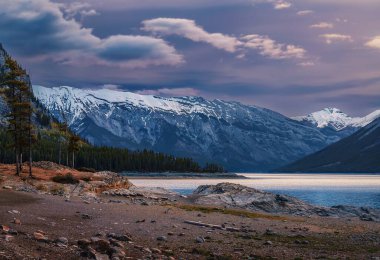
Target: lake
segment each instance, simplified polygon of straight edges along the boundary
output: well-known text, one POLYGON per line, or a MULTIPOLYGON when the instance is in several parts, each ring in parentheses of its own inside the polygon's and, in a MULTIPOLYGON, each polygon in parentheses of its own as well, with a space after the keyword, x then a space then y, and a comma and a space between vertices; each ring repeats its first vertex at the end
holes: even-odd
POLYGON ((380 175, 333 174, 241 174, 249 179, 132 179, 131 182, 138 186, 155 187, 161 187, 184 194, 189 194, 200 185, 214 185, 218 183, 225 182, 236 183, 250 187, 281 194, 291 195, 315 205, 327 206, 340 205, 365 206, 376 208, 380 208, 380 175))

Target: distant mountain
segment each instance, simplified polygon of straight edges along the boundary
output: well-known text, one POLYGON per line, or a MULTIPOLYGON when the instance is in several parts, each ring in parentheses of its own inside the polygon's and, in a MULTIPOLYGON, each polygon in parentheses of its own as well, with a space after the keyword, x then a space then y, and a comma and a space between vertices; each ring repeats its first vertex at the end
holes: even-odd
POLYGON ((372 122, 376 119, 380 117, 380 110, 377 110, 370 114, 364 117, 351 117, 344 113, 340 110, 336 108, 325 108, 325 109, 310 114, 306 116, 293 117, 293 119, 308 125, 314 126, 319 128, 326 134, 330 136, 332 132, 336 132, 341 138, 348 136, 356 131, 372 122))
POLYGON ((280 169, 283 172, 317 172, 362 173, 380 173, 380 117, 374 121, 356 132, 352 135, 337 142, 318 152, 304 158, 298 161, 280 169))
POLYGON ((48 111, 61 121, 67 120, 72 130, 94 144, 122 147, 133 149, 150 149, 179 156, 191 157, 200 162, 210 161, 220 163, 230 170, 243 171, 267 171, 287 164, 319 150, 340 139, 339 134, 326 135, 317 128, 312 126, 308 126, 267 109, 219 100, 206 100, 200 97, 187 97, 167 98, 105 89, 95 90, 87 90, 68 87, 47 88, 40 86, 33 86, 35 95, 48 111))

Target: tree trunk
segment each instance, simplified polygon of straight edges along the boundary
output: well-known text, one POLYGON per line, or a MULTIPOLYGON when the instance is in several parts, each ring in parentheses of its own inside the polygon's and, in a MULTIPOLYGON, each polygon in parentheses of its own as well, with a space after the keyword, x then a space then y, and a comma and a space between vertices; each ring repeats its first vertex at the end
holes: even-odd
POLYGON ((19 155, 17 149, 16 152, 16 175, 19 176, 20 176, 19 160, 19 155))
POLYGON ((75 164, 74 160, 75 158, 75 154, 73 151, 72 156, 72 168, 74 169, 75 164))
POLYGON ((61 165, 61 141, 59 141, 59 153, 58 164, 61 165))
POLYGON ((31 129, 29 129, 29 177, 33 177, 32 170, 32 140, 31 129))
POLYGON ((22 174, 23 160, 23 154, 21 151, 20 156, 20 160, 19 165, 20 171, 22 174))

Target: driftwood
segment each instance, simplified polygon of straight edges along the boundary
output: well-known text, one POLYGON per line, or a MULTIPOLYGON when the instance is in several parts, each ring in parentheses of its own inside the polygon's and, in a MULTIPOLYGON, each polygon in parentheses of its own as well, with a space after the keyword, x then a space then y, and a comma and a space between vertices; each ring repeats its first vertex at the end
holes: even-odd
POLYGON ((232 227, 230 227, 219 225, 212 224, 200 222, 198 221, 193 221, 185 220, 184 223, 188 224, 202 227, 206 227, 216 229, 229 231, 233 232, 237 232, 241 231, 240 229, 232 227))

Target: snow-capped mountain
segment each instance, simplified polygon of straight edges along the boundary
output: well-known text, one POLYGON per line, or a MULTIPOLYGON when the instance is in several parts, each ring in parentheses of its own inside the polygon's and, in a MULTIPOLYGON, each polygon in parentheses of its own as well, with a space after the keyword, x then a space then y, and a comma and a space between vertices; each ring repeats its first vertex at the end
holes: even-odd
POLYGON ((306 116, 301 116, 292 118, 301 122, 307 122, 319 128, 331 128, 337 131, 341 131, 348 128, 357 129, 366 126, 372 122, 376 119, 380 117, 380 110, 377 110, 370 114, 364 117, 351 117, 344 113, 340 110, 336 108, 325 108, 325 109, 310 114, 306 116))
POLYGON ((220 100, 206 100, 200 97, 185 97, 167 98, 105 89, 97 90, 88 90, 65 87, 48 88, 40 86, 33 86, 34 94, 45 107, 57 118, 62 121, 66 120, 74 131, 94 144, 141 149, 145 148, 180 156, 192 157, 200 162, 212 161, 225 165, 229 170, 252 171, 266 171, 289 163, 321 149, 326 146, 340 139, 338 135, 327 135, 323 133, 316 127, 306 125, 264 108, 244 105, 237 102, 228 102, 220 100))

